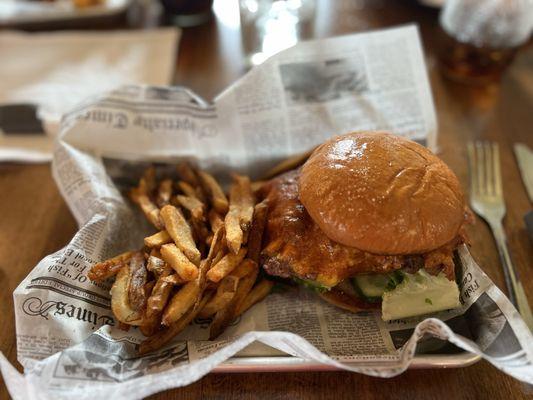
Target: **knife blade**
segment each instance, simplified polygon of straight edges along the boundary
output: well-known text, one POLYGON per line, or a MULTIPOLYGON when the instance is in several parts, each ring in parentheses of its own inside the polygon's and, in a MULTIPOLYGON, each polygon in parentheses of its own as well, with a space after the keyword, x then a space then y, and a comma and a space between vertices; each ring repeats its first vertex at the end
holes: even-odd
POLYGON ((522 178, 524 185, 526 188, 530 201, 533 202, 533 153, 526 144, 519 143, 514 143, 514 149, 515 155, 517 159, 519 168, 522 178))

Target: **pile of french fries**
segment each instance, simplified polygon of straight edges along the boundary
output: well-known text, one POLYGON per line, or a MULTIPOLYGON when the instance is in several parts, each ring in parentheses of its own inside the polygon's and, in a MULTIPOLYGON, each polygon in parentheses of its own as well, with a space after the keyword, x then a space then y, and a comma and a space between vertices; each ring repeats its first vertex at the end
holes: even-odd
POLYGON ((268 295, 273 285, 269 280, 258 278, 259 269, 258 265, 268 208, 265 202, 257 203, 249 177, 234 174, 228 197, 213 176, 186 163, 177 165, 179 180, 165 179, 157 181, 155 170, 152 166, 146 170, 138 185, 129 192, 130 199, 139 206, 149 222, 158 230, 144 239, 144 247, 138 251, 130 251, 94 265, 88 275, 91 280, 99 282, 115 276, 115 280, 111 290, 111 308, 122 329, 138 326, 147 339, 141 343, 139 350, 140 354, 148 353, 160 348, 188 326, 195 317, 212 318, 210 329, 210 339, 215 339, 237 317, 268 295))

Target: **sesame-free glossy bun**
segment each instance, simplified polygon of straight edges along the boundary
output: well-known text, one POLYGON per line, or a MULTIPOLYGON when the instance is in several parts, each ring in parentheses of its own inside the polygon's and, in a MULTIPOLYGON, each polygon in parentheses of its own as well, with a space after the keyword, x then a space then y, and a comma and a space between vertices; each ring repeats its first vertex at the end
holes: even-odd
POLYGON ((332 138, 317 148, 303 166, 299 180, 299 194, 300 200, 314 221, 329 238, 336 242, 375 254, 411 254, 422 253, 438 248, 455 238, 464 221, 465 215, 465 200, 457 178, 445 163, 423 146, 407 139, 383 132, 356 132, 332 138))

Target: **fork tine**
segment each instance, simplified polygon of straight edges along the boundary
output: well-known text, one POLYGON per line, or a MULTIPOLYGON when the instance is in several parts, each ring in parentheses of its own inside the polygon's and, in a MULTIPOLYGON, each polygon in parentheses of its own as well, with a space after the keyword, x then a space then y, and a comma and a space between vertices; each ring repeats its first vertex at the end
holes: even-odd
POLYGON ((494 156, 492 151, 492 147, 490 142, 485 141, 483 143, 485 159, 484 158, 485 164, 485 186, 487 194, 491 195, 495 195, 494 172, 494 156))
POLYGON ((474 194, 478 192, 477 187, 477 182, 478 178, 477 175, 477 171, 475 167, 475 150, 473 142, 469 141, 467 144, 467 150, 469 167, 470 175, 470 190, 472 194, 474 194))
POLYGON ((495 194, 499 196, 503 195, 502 185, 501 170, 500 157, 499 148, 498 144, 493 142, 492 145, 493 157, 494 179, 494 186, 495 194))
POLYGON ((479 194, 483 194, 486 192, 485 187, 485 180, 486 180, 484 164, 485 156, 483 147, 481 141, 475 141, 476 155, 476 159, 477 181, 477 190, 479 194))

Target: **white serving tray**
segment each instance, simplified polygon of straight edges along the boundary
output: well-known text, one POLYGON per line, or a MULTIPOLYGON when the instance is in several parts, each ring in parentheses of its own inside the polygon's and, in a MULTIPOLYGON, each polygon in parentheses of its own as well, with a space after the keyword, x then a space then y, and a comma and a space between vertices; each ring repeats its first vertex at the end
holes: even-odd
MULTIPOLYGON (((296 357, 286 356, 279 356, 277 357, 234 357, 229 359, 215 368, 212 372, 217 373, 236 373, 259 372, 293 372, 316 371, 334 371, 339 369, 334 367, 318 363, 307 361, 296 357)), ((457 368, 469 366, 479 361, 481 357, 475 354, 466 352, 462 352, 457 354, 433 354, 429 355, 421 354, 415 356, 410 364, 409 369, 449 368, 457 368)), ((367 365, 372 366, 372 362, 363 363, 357 362, 358 367, 367 365)), ((382 359, 378 364, 383 365, 382 359)))

